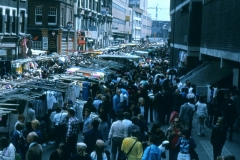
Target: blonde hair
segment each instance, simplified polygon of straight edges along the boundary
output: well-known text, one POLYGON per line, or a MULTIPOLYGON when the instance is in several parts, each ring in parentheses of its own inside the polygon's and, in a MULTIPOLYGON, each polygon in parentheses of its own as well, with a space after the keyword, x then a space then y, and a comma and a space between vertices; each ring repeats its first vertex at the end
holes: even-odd
POLYGON ((40 122, 36 119, 34 120, 32 120, 31 124, 33 129, 37 129, 40 125, 40 122))

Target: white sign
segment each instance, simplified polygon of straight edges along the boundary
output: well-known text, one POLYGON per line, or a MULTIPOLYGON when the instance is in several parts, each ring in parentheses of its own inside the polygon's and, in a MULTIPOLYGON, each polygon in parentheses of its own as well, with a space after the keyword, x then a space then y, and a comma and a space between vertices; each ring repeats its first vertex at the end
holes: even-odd
POLYGON ((98 37, 98 32, 96 31, 91 31, 92 39, 97 39, 98 37))
POLYGON ((85 31, 85 38, 92 38, 92 35, 90 31, 85 31))

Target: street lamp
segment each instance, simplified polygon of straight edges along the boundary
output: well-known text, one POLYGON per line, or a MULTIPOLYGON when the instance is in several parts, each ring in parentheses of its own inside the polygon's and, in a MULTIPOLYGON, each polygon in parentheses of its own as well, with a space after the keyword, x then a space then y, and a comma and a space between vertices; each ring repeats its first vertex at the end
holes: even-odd
POLYGON ((67 25, 67 31, 68 29, 67 36, 67 57, 68 55, 68 48, 69 38, 69 34, 70 30, 74 27, 73 26, 72 22, 68 22, 67 25))

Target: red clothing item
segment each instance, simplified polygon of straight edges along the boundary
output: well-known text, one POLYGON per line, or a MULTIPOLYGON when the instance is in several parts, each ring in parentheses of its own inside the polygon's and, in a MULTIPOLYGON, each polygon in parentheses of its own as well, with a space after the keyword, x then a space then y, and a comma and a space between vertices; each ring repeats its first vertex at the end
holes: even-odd
POLYGON ((180 130, 175 128, 174 126, 174 130, 175 134, 172 139, 171 142, 171 148, 176 148, 175 144, 176 145, 177 144, 179 137, 178 133, 180 130))

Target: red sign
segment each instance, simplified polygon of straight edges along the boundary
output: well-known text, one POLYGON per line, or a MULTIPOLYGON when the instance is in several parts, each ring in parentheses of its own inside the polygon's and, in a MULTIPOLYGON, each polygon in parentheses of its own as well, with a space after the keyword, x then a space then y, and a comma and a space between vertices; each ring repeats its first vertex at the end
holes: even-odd
POLYGON ((85 40, 78 40, 78 44, 81 45, 81 44, 85 44, 85 40))

